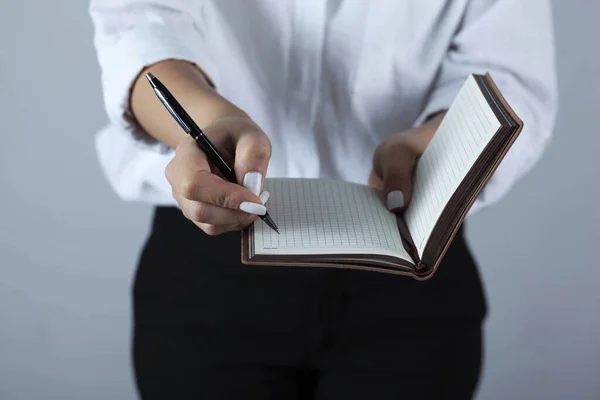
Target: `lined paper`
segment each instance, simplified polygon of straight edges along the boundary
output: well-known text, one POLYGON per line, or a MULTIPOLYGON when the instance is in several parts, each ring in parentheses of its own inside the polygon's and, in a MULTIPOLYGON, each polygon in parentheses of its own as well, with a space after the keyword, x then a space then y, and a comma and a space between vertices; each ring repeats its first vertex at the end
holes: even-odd
POLYGON ((411 261, 402 244, 395 215, 389 212, 384 205, 379 191, 369 187, 347 182, 322 179, 296 179, 274 178, 265 180, 265 188, 271 195, 267 204, 268 211, 280 229, 280 235, 273 231, 261 220, 257 220, 254 225, 255 254, 374 254, 395 256, 411 261))
POLYGON ((429 238, 444 208, 482 151, 500 127, 500 123, 481 92, 474 77, 470 76, 466 81, 419 161, 415 173, 412 199, 404 215, 409 230, 421 257, 429 238))

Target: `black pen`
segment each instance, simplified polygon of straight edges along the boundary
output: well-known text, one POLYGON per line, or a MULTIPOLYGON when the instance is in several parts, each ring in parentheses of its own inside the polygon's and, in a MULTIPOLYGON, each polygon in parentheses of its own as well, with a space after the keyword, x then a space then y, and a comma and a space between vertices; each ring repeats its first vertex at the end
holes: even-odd
MULTIPOLYGON (((233 168, 228 164, 208 138, 192 119, 166 87, 151 73, 147 73, 146 77, 151 85, 155 93, 161 102, 186 133, 193 137, 195 141, 208 158, 217 168, 226 179, 233 183, 238 183, 233 168)), ((278 233, 280 231, 268 213, 260 217, 266 224, 278 233)))

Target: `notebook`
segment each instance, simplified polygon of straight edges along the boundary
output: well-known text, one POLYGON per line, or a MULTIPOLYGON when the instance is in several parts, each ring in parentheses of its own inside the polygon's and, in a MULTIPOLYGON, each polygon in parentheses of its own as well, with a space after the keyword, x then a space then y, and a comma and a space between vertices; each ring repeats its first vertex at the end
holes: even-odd
POLYGON ((381 191, 367 186, 338 180, 293 178, 273 178, 265 180, 265 189, 271 193, 267 209, 281 231, 279 235, 259 219, 242 233, 242 263, 249 264, 291 266, 311 266, 361 269, 412 276, 418 279, 429 279, 435 272, 468 211, 522 129, 523 124, 510 107, 488 74, 469 76, 441 122, 433 138, 418 161, 413 181, 413 193, 409 205, 400 216, 387 211, 381 191))

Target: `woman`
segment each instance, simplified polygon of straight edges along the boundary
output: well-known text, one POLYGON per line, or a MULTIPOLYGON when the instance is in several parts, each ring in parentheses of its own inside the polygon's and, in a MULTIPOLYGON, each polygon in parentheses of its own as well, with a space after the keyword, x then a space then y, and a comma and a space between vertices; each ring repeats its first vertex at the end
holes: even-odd
POLYGON ((134 362, 138 388, 143 399, 188 398, 240 399, 471 398, 481 369, 481 325, 486 311, 477 269, 461 234, 456 237, 434 279, 423 283, 404 277, 360 271, 296 268, 251 267, 240 265, 240 230, 252 223, 263 210, 268 194, 262 192, 265 177, 332 177, 381 187, 389 210, 400 213, 410 200, 412 169, 468 74, 489 72, 525 124, 525 129, 472 209, 472 213, 497 201, 537 160, 552 129, 556 100, 549 1, 489 0, 426 1, 274 0, 91 0, 91 11, 110 125, 99 134, 97 144, 100 161, 115 191, 124 199, 148 202, 157 206, 151 233, 140 259, 134 287, 134 362), (142 75, 149 70, 162 80, 212 140, 231 159, 240 185, 229 184, 216 175, 199 148, 176 124, 156 98, 142 75))

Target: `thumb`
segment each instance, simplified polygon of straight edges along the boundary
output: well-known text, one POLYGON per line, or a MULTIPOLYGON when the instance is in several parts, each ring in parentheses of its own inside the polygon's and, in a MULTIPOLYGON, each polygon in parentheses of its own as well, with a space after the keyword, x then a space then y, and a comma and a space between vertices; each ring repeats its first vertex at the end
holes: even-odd
POLYGON ((414 168, 416 164, 417 158, 415 154, 407 148, 403 146, 391 146, 382 152, 376 160, 374 167, 375 173, 382 178, 384 200, 388 209, 393 212, 400 212, 404 210, 410 201, 412 193, 412 181, 414 168))
POLYGON ((269 139, 265 133, 260 130, 245 133, 239 136, 236 146, 235 155, 235 170, 238 182, 242 182, 243 186, 259 197, 262 192, 263 184, 271 154, 271 144, 269 139))

